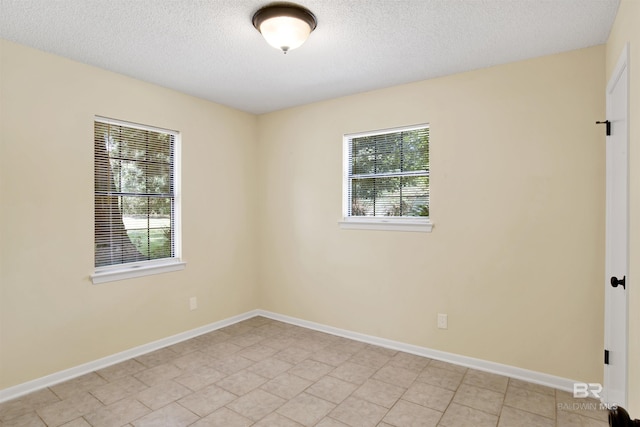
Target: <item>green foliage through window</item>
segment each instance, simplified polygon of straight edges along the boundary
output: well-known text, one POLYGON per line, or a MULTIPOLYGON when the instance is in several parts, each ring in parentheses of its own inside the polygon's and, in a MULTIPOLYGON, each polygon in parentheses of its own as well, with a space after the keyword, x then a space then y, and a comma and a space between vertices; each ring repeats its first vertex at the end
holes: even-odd
POLYGON ((348 137, 348 198, 349 216, 429 217, 429 127, 425 125, 388 132, 384 132, 377 134, 355 135, 348 137))
POLYGON ((174 162, 175 134, 97 120, 94 129, 95 185, 95 262, 97 267, 102 266, 174 257, 174 200, 174 162))

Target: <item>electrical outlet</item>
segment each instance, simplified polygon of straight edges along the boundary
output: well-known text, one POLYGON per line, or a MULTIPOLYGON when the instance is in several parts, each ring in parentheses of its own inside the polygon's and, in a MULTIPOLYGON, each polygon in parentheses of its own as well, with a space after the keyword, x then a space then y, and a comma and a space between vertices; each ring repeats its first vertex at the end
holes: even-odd
POLYGON ((196 310, 197 308, 197 298, 195 297, 190 297, 189 302, 190 311, 191 310, 196 310))
POLYGON ((447 314, 438 313, 437 318, 437 328, 442 329, 447 329, 448 327, 448 318, 447 314))

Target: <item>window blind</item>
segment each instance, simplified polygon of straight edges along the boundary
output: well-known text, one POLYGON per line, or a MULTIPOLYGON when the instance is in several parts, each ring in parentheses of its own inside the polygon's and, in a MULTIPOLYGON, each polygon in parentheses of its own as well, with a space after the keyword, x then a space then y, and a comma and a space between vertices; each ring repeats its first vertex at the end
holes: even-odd
POLYGON ((96 118, 94 126, 95 208, 95 266, 100 267, 175 257, 175 145, 176 133, 138 125, 129 124, 96 118))
POLYGON ((348 145, 347 207, 349 216, 374 217, 429 217, 429 129, 428 124, 414 127, 385 132, 360 134, 346 136, 348 145))

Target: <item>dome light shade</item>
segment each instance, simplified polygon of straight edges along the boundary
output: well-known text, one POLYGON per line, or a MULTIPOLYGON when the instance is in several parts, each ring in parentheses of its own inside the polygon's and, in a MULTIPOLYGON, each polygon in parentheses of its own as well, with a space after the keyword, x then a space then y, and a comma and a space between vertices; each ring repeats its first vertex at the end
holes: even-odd
POLYGON ((285 53, 302 45, 317 25, 316 17, 308 10, 300 6, 288 4, 279 4, 263 7, 254 14, 252 21, 254 26, 263 36, 269 45, 281 50, 285 53))

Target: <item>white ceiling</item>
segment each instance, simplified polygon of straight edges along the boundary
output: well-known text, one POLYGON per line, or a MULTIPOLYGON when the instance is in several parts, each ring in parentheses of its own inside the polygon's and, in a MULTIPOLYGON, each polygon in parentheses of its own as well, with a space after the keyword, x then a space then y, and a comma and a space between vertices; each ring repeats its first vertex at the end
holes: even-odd
POLYGON ((371 90, 605 43, 611 29, 620 0, 296 0, 317 15, 318 27, 303 46, 285 55, 267 44, 251 24, 252 14, 271 0, 0 0, 0 37, 140 79, 252 113, 263 113, 312 102, 371 90))

